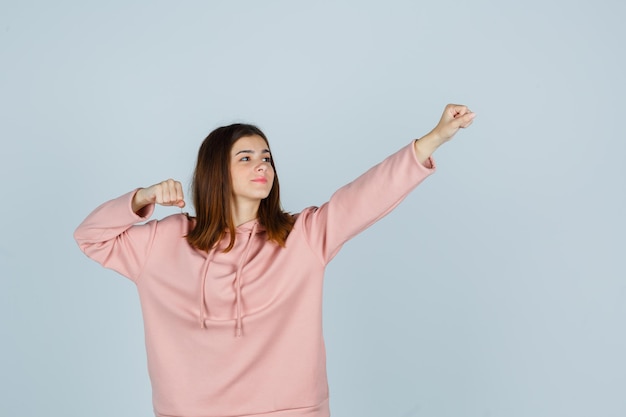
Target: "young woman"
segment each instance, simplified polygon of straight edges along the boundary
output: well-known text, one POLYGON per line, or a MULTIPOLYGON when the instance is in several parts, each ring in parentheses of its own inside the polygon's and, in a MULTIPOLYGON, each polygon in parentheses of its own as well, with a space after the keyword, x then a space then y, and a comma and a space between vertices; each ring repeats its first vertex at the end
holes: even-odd
POLYGON ((171 179, 146 188, 140 188, 102 205, 92 212, 75 231, 75 239, 87 256, 133 280, 137 287, 143 313, 149 372, 152 384, 155 415, 159 417, 225 417, 229 416, 266 417, 329 417, 324 341, 322 333, 322 283, 325 267, 346 241, 388 213, 435 169, 431 155, 440 145, 452 138, 459 129, 470 125, 475 115, 464 105, 448 105, 436 127, 427 135, 411 143, 336 192, 326 204, 291 215, 282 211, 279 196, 279 185, 267 138, 257 127, 241 124, 221 127, 210 133, 200 147, 192 188, 196 217, 178 214, 140 224, 151 216, 155 204, 183 207, 185 202, 181 184, 171 179))

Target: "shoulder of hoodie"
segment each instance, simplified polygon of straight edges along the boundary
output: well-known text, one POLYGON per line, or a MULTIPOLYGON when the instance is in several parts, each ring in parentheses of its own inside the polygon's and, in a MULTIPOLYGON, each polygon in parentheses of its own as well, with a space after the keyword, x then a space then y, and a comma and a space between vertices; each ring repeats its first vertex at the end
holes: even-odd
MULTIPOLYGON (((192 230, 195 223, 195 218, 184 213, 177 213, 165 217, 161 219, 154 219, 148 222, 153 224, 158 235, 171 236, 185 236, 192 230)), ((309 206, 297 213, 292 214, 295 220, 294 229, 300 229, 299 225, 306 221, 308 217, 316 212, 321 207, 315 206, 309 206)))
MULTIPOLYGON (((193 226, 194 221, 195 217, 191 216, 186 213, 176 213, 165 217, 161 219, 154 219, 150 222, 157 222, 159 225, 171 227, 171 226, 176 225, 187 227, 193 226)), ((320 207, 318 206, 310 206, 305 208, 299 212, 291 214, 296 221, 300 218, 305 217, 310 214, 316 212, 320 207)))
POLYGON ((307 218, 318 210, 321 207, 315 206, 310 206, 305 208, 298 213, 296 213, 292 214, 292 215, 295 220, 294 229, 297 229, 299 225, 300 224, 306 221, 307 218))
POLYGON ((172 235, 182 237, 186 236, 191 230, 193 228, 194 218, 183 213, 176 213, 160 219, 151 220, 149 223, 153 223, 158 235, 165 235, 167 236, 172 235))

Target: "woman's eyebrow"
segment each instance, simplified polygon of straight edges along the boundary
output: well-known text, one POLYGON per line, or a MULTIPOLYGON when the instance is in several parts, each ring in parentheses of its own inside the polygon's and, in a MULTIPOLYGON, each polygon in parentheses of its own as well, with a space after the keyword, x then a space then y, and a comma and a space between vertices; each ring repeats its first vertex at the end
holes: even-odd
MULTIPOLYGON (((252 150, 241 150, 237 152, 236 152, 235 156, 240 154, 243 153, 248 153, 253 154, 256 152, 252 150)), ((265 149, 260 152, 261 153, 270 153, 269 149, 265 149)))

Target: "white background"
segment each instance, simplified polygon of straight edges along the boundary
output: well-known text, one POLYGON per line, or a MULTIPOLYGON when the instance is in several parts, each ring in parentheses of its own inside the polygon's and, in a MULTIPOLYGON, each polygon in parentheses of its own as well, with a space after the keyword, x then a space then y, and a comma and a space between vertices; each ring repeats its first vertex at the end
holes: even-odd
MULTIPOLYGON (((437 152, 438 171, 389 216, 347 244, 327 270, 324 318, 332 412, 334 417, 626 416, 626 311, 624 118, 626 7, 623 1, 447 1, 178 1, 139 2, 119 1, 3 1, 0 6, 0 165, 2 205, 0 252, 0 414, 10 416, 150 416, 152 412, 139 304, 133 284, 87 259, 72 240, 73 230, 98 203, 173 176, 188 186, 198 146, 216 126, 242 121, 258 124, 270 139, 282 185, 283 205, 292 212, 323 203, 334 190, 435 125, 446 102, 466 103, 478 114, 474 124, 437 152)), ((158 209, 157 218, 173 211, 158 209)))

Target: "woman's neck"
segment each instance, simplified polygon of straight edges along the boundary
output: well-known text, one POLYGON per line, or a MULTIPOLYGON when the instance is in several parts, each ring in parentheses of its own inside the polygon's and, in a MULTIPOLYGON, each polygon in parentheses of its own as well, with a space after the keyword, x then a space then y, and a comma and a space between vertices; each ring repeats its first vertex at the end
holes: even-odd
POLYGON ((240 202, 232 201, 231 204, 232 214, 232 218, 233 222, 236 227, 255 219, 258 217, 258 210, 260 205, 260 201, 248 201, 240 202))

